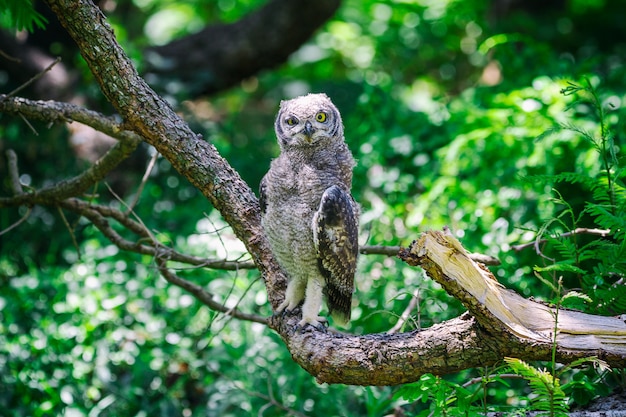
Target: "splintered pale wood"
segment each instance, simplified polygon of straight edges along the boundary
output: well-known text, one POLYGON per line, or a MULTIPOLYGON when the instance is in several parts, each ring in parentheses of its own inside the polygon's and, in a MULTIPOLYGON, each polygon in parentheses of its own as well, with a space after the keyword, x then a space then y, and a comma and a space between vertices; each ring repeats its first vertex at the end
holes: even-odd
POLYGON ((431 231, 423 234, 410 248, 410 254, 417 257, 417 262, 429 275, 443 286, 446 291, 460 300, 485 328, 497 330, 506 330, 518 338, 541 343, 552 343, 556 317, 557 325, 557 345, 565 349, 590 351, 598 349, 608 353, 622 356, 626 355, 626 322, 618 318, 601 316, 561 309, 557 313, 556 309, 524 298, 501 285, 487 269, 471 260, 459 241, 450 235, 439 231, 431 231))

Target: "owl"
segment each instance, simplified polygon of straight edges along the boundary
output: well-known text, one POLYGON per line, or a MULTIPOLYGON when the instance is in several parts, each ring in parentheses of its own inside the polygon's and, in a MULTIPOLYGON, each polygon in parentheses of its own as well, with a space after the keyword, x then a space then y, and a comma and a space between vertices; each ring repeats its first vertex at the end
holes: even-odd
POLYGON ((269 241, 272 252, 289 279, 284 301, 275 312, 291 312, 302 302, 302 318, 298 325, 303 329, 308 325, 322 329, 326 319, 319 316, 322 300, 326 300, 329 311, 335 322, 343 326, 349 322, 358 248, 358 207, 350 192, 354 159, 344 140, 343 125, 339 111, 325 94, 307 94, 281 103, 275 123, 275 130, 281 154, 271 162, 270 169, 261 181, 260 194, 263 227, 269 241))

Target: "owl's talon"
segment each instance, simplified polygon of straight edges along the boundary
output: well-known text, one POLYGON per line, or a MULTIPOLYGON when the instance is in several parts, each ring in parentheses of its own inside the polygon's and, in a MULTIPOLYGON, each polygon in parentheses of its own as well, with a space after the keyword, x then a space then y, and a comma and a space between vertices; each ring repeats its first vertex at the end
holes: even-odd
POLYGON ((301 334, 303 334, 307 332, 311 332, 315 330, 319 331, 326 334, 328 325, 327 324, 319 323, 315 324, 311 323, 306 323, 303 325, 299 325, 301 324, 296 325, 295 330, 301 334))
POLYGON ((303 318, 296 326, 296 331, 299 331, 301 334, 308 331, 312 331, 312 328, 325 333, 328 326, 328 320, 324 317, 319 316, 315 318, 303 318))
POLYGON ((287 307, 280 308, 280 307, 276 310, 275 311, 272 316, 275 317, 281 317, 279 318, 284 319, 287 317, 292 316, 299 315, 301 311, 301 308, 298 304, 298 306, 291 308, 291 309, 287 307))

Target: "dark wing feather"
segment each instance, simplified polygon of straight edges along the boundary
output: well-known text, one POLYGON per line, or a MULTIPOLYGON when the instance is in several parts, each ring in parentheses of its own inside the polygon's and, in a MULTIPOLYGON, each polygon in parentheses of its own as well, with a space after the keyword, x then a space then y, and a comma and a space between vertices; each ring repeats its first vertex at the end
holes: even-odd
POLYGON ((332 186, 325 191, 322 197, 318 211, 313 220, 314 238, 318 259, 318 266, 326 281, 325 293, 330 313, 337 322, 346 325, 350 318, 352 294, 354 290, 354 278, 358 253, 358 224, 356 204, 349 193, 336 186, 332 186))

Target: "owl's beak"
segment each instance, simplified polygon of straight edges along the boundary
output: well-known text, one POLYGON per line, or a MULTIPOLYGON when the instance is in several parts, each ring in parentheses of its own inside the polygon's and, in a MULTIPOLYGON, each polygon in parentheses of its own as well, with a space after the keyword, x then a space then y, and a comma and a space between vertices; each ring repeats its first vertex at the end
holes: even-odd
POLYGON ((306 138, 309 139, 309 143, 312 139, 312 136, 315 131, 315 130, 312 125, 308 120, 305 124, 303 131, 303 134, 304 132, 306 138))

